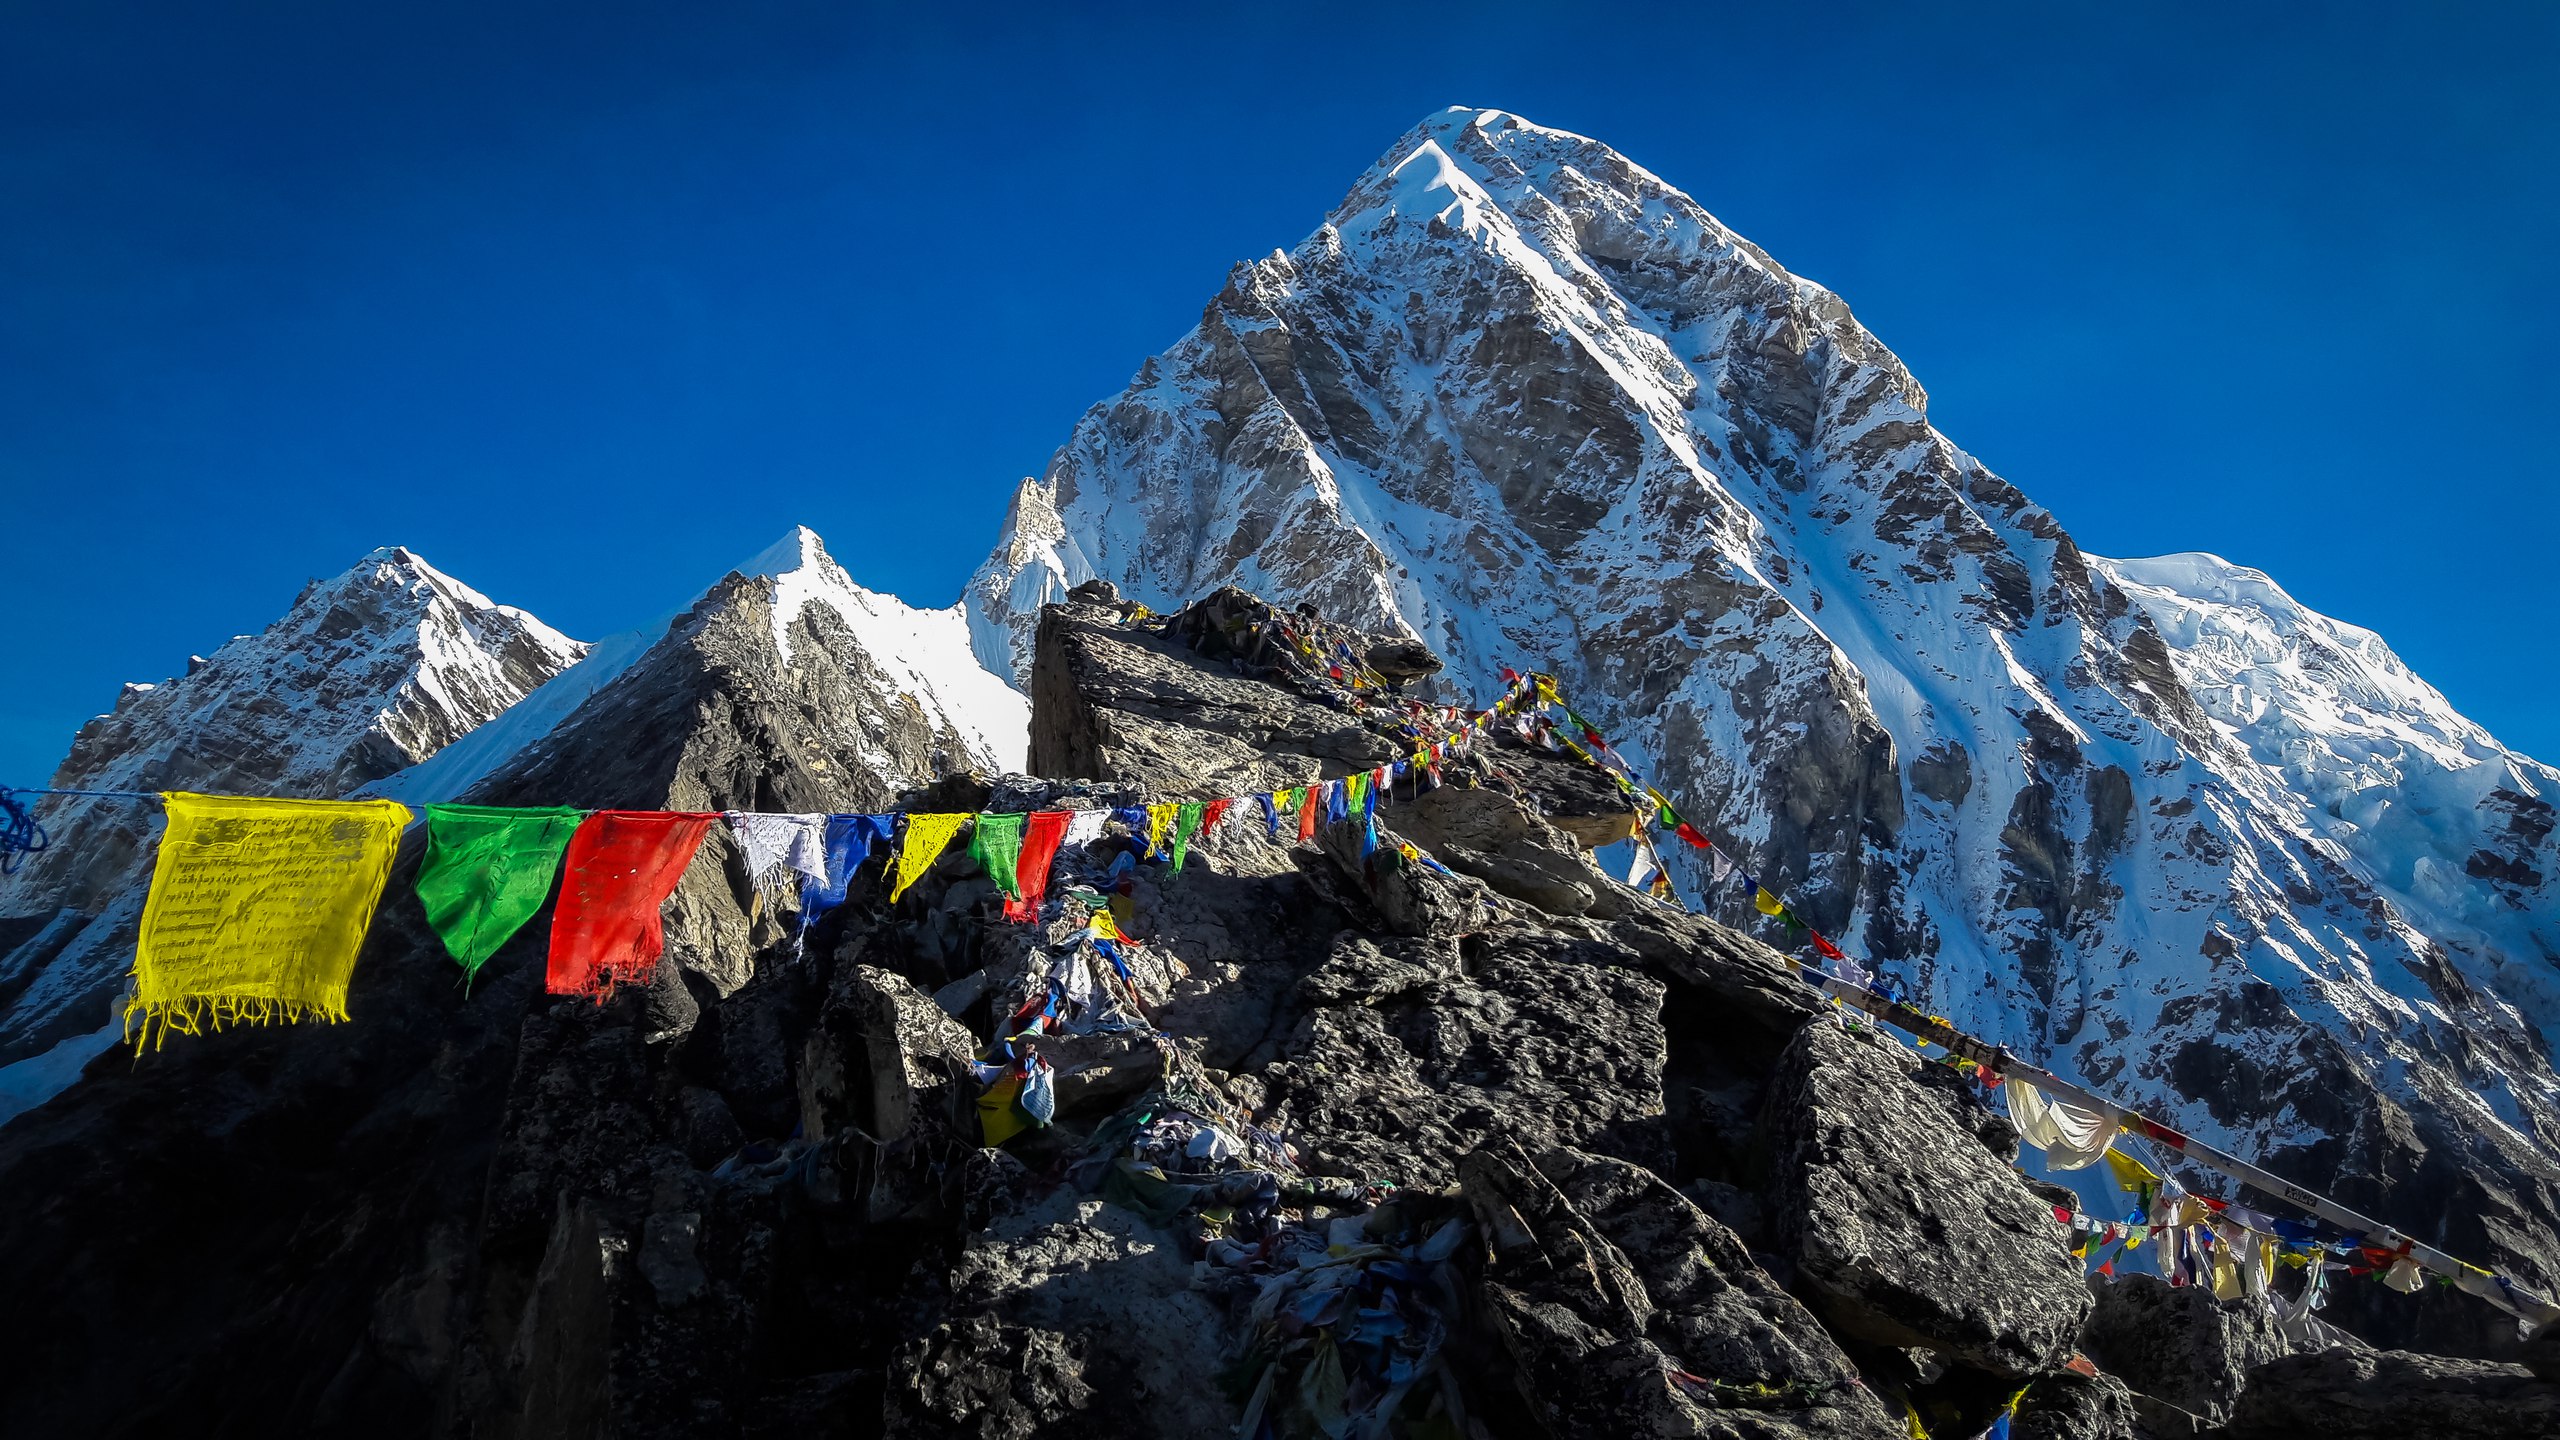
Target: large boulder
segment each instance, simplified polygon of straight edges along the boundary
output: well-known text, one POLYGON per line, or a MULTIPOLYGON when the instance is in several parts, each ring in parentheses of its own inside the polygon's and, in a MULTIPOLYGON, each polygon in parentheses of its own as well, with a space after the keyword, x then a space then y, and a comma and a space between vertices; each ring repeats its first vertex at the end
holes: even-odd
POLYGON ((1284 1122, 1313 1170, 1358 1178, 1441 1184, 1454 1177, 1457 1158, 1498 1138, 1539 1149, 1566 1143, 1668 1166, 1663 1128, 1663 984, 1641 972, 1627 953, 1599 943, 1503 932, 1468 941, 1377 940, 1346 933, 1299 989, 1303 1014, 1283 1061, 1266 1070, 1284 1122))
POLYGON ((1930 1350, 1946 1362, 2018 1382, 2056 1367, 2071 1351, 2091 1301, 2050 1210, 1941 1103, 1912 1082, 1918 1060, 1874 1036, 1817 1023, 1802 1030, 1779 1061, 1763 1121, 1773 1169, 1770 1200, 1778 1249, 1794 1266, 1797 1284, 1835 1329, 1875 1345, 1930 1350))
POLYGON ((2310 1435, 2326 1440, 2545 1440, 2560 1436, 2560 1386, 2540 1379, 2520 1365, 2387 1351, 2339 1348, 2275 1360, 2252 1370, 2224 1435, 2227 1440, 2293 1440, 2310 1435))
POLYGON ((2253 1368, 2293 1353, 2296 1348, 2278 1329, 2264 1306, 2253 1300, 2218 1301, 2205 1287, 2173 1287, 2155 1275, 2130 1274, 2110 1280, 2099 1278, 2090 1281, 2095 1303, 2082 1332, 2081 1347, 2099 1366, 2141 1394, 2218 1425, 2229 1419, 2253 1368))
POLYGON ((2133 1440, 2137 1432, 2134 1398, 2124 1383, 2109 1374, 2084 1375, 2069 1369, 2037 1379, 2019 1400, 2010 1428, 2010 1440, 2133 1440))
POLYGON ((1807 1311, 1768 1276, 1730 1232, 1642 1167, 1560 1146, 1536 1155, 1508 1142, 1476 1151, 1462 1163, 1464 1193, 1490 1248, 1477 1305, 1499 1340, 1502 1380, 1550 1435, 1630 1437, 1899 1437, 1905 1430, 1859 1382, 1852 1364, 1807 1311))

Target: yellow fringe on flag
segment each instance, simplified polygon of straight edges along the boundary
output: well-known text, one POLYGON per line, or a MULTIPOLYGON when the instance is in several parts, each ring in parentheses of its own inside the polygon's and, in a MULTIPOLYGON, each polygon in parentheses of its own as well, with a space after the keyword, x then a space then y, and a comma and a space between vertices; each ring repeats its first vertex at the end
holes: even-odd
POLYGON ((347 802, 235 798, 165 792, 167 819, 137 940, 134 993, 124 1012, 124 1032, 130 1039, 137 1016, 155 1050, 172 1030, 190 1034, 231 1024, 345 1018, 350 976, 411 812, 392 801, 347 802))
POLYGON ((970 813, 912 813, 907 815, 900 833, 895 880, 890 898, 893 903, 917 880, 927 872, 963 826, 973 818, 970 813))

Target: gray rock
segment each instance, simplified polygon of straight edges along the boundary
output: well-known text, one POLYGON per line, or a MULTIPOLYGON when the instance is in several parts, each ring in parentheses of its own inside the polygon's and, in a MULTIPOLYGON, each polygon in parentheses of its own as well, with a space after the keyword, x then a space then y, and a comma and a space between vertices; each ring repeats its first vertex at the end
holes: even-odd
POLYGON ((2011 1440, 2134 1440, 2136 1432, 2134 1398, 2123 1382, 2106 1373, 2088 1377, 2066 1370, 2039 1377, 2029 1386, 2015 1413, 2010 1432, 2011 1440))
POLYGON ((2435 1440, 2545 1440, 2560 1436, 2560 1386, 2540 1379, 2522 1366, 2408 1353, 2340 1348, 2275 1360, 2252 1370, 2225 1434, 2228 1440, 2292 1440, 2309 1435, 2325 1440, 2396 1440, 2419 1435, 2435 1440))
POLYGON ((1803 1030, 1781 1060, 1763 1121, 1771 1154, 1776 1243, 1819 1312, 1834 1326, 1870 1344, 1925 1347, 1949 1362, 2018 1381, 2052 1368, 2070 1352, 2091 1302, 2049 1209, 1912 1080, 1917 1061, 1875 1039, 1817 1023, 1803 1030))
POLYGON ((2093 1276, 2089 1283, 2095 1302, 2081 1333, 2080 1345, 2093 1361, 2136 1391, 2218 1425, 2228 1420, 2253 1368, 2292 1353, 2295 1347, 2278 1331, 2264 1306, 2249 1300, 2217 1301, 2207 1288, 2171 1286, 2155 1275, 2129 1274, 2111 1280, 2093 1276))
POLYGON ((1760 1437, 1901 1436, 1905 1430, 1857 1381, 1854 1366, 1806 1310, 1761 1270, 1735 1236, 1643 1167, 1560 1147, 1534 1156, 1507 1142, 1474 1152, 1462 1164, 1464 1194, 1491 1246, 1478 1301, 1502 1345, 1504 1378, 1549 1434, 1641 1437, 1722 1434, 1760 1437))

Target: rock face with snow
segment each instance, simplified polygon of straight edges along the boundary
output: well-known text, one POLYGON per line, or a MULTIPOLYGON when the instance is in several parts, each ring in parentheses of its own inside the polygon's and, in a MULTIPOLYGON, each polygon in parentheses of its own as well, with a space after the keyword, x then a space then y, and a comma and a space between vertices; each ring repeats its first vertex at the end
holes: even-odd
MULTIPOLYGON (((974 645, 989 667, 1029 676, 1038 604, 1094 579, 1156 607, 1228 582, 1429 644, 1475 690, 1502 664, 1541 663, 1698 823, 1821 928, 1964 1026, 2488 1262, 2560 1282, 2560 1081, 2553 1076, 2556 776, 2466 723, 2367 634, 2301 610, 2261 576, 2203 558, 2117 563, 2084 555, 2053 516, 1931 426, 1921 385, 1833 294, 1786 271, 1679 191, 1603 145, 1492 111, 1451 110, 1404 136, 1295 249, 1236 267, 1195 328, 1084 417, 1038 480, 1025 483, 967 597, 974 645)), ((1683 850, 1685 888, 1737 924, 1750 910, 1683 850)), ((2437 1330, 2471 1323, 2463 1306, 2436 1296, 2400 1311, 2437 1330)))
MULTIPOLYGON (((310 587, 289 615, 261 635, 236 641, 191 675, 136 695, 84 731, 57 783, 82 788, 200 789, 305 796, 364 792, 416 805, 481 795, 495 774, 538 764, 565 726, 618 724, 637 737, 683 721, 682 706, 707 702, 672 679, 634 686, 632 674, 701 671, 684 638, 708 614, 754 603, 774 692, 753 698, 787 703, 812 738, 799 743, 844 807, 877 808, 900 789, 955 772, 1019 767, 1027 737, 1028 702, 971 660, 959 610, 919 610, 855 584, 812 531, 798 527, 675 617, 587 646, 564 639, 520 611, 496 606, 402 550, 382 550, 339 580, 310 587)), ((154 816, 135 804, 69 802, 46 812, 67 842, 27 868, 14 892, 42 910, 16 925, 18 944, 0 970, 0 1062, 26 1068, 0 1071, 0 1121, 52 1095, 108 1042, 107 1005, 127 968, 144 895, 154 816)), ((604 777, 588 774, 549 797, 552 803, 611 805, 604 777)), ((738 723, 772 723, 747 706, 738 723)), ((775 808, 752 796, 743 808, 775 808)))
MULTIPOLYGON (((59 789, 190 790, 329 799, 428 759, 579 661, 587 649, 518 608, 499 605, 403 548, 379 549, 336 578, 308 584, 287 614, 259 634, 237 637, 166 683, 127 685, 114 710, 83 727, 51 783, 59 789)), ((127 801, 54 798, 37 811, 59 841, 0 884, 0 1067, 40 1053, 71 1035, 94 1031, 103 1017, 102 999, 124 967, 157 822, 152 810, 127 801)))

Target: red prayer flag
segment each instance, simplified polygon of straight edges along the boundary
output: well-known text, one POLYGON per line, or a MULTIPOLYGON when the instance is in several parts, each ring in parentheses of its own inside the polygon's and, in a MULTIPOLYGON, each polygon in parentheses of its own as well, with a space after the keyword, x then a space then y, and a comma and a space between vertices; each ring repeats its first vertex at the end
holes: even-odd
POLYGON ((1691 825, 1684 821, 1676 827, 1675 835, 1697 848, 1712 849, 1711 842, 1691 825))
POLYGON ((653 978, 664 943, 661 910, 718 814, 607 810, 591 814, 572 835, 563 866, 564 877, 552 929, 545 988, 552 994, 590 994, 601 1000, 617 983, 646 983, 653 978))
POLYGON ((1298 838, 1301 843, 1311 842, 1314 836, 1320 799, 1325 786, 1319 783, 1308 786, 1299 818, 1299 831, 1298 838))
POLYGON ((1829 959, 1845 961, 1846 957, 1834 944, 1817 931, 1810 932, 1812 946, 1819 954, 1829 959))
POLYGON ((1054 858, 1071 820, 1071 811, 1032 812, 1026 819, 1017 863, 1016 884, 1020 898, 1006 901, 1003 910, 1006 919, 1026 923, 1037 919, 1054 858))
POLYGON ((1198 835, 1205 835, 1215 827, 1233 802, 1231 797, 1218 799, 1208 802, 1204 807, 1198 831, 1198 835))

